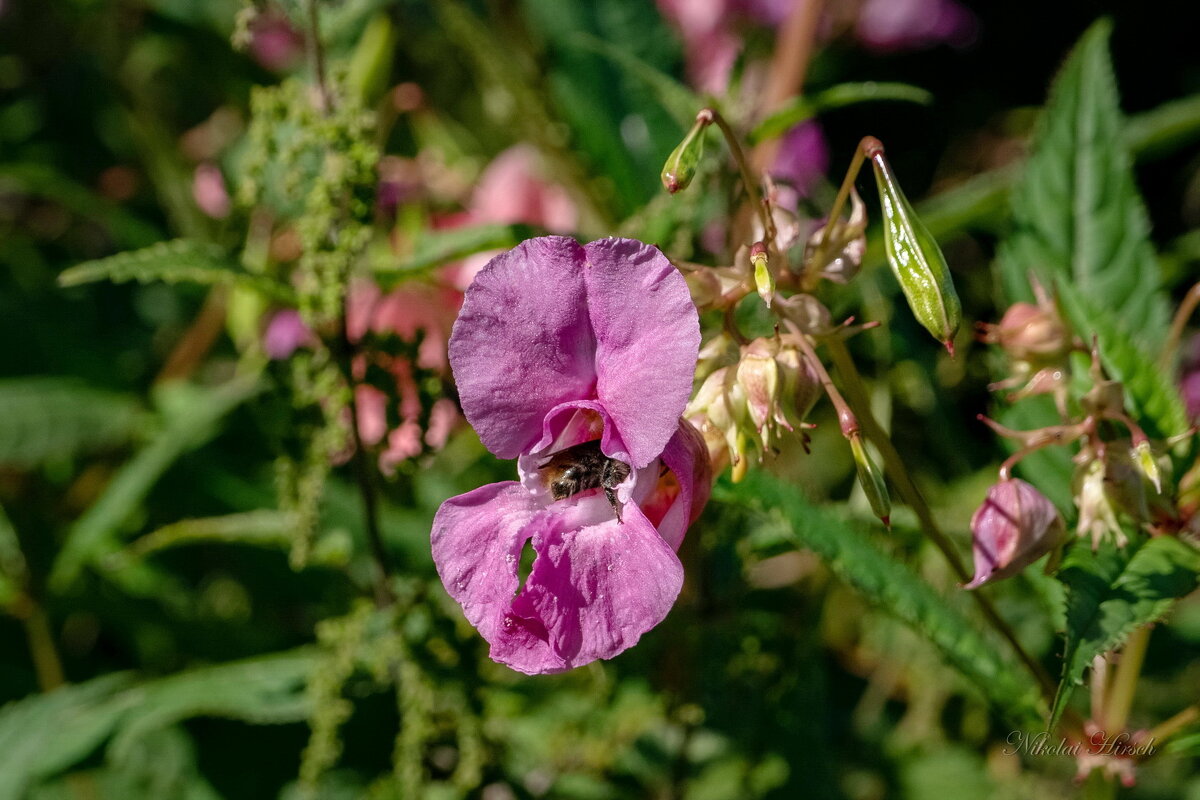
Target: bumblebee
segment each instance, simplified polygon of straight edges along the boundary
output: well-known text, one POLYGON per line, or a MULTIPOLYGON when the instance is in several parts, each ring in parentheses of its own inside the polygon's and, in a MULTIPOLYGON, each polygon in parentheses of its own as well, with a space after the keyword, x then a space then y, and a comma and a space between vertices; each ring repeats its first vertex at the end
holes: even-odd
POLYGON ((622 522, 620 508, 617 501, 615 490, 630 474, 629 464, 607 457, 601 450, 599 440, 592 440, 565 449, 553 454, 546 463, 538 467, 551 491, 554 500, 561 500, 590 489, 601 488, 616 515, 618 522, 622 522))

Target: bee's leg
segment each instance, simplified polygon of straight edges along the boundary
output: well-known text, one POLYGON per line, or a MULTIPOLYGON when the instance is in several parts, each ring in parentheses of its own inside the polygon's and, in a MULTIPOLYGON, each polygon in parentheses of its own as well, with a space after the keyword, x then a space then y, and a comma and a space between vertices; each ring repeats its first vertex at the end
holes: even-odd
POLYGON ((619 523, 623 524, 620 507, 619 507, 614 488, 604 487, 604 492, 614 512, 619 523))

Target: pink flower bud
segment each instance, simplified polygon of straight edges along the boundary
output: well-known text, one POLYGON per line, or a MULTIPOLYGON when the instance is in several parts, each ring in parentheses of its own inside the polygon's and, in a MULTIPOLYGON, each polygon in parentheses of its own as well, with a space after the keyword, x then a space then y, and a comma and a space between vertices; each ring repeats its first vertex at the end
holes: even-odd
POLYGON ((989 489, 985 501, 972 517, 973 549, 975 568, 975 576, 964 588, 973 589, 991 581, 1012 576, 1061 544, 1065 536, 1065 523, 1051 501, 1029 483, 1018 479, 1001 480, 989 489))

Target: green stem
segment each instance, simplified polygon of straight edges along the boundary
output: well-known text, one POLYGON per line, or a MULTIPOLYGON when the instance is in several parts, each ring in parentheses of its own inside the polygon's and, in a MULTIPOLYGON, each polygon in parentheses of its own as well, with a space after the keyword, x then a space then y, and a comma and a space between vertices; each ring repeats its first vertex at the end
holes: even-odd
MULTIPOLYGON (((904 500, 915 513, 924 532, 942 553, 954 573, 965 583, 971 576, 949 539, 940 529, 922 495, 906 468, 899 453, 882 427, 874 418, 864 384, 843 341, 836 335, 823 340, 840 375, 851 405, 868 439, 875 443, 884 461, 885 471, 904 500)), ((1025 650, 1011 627, 999 614, 988 598, 977 590, 968 594, 974 598, 985 618, 1009 643, 1018 657, 1034 678, 1047 702, 1052 704, 1056 689, 1055 684, 1039 662, 1025 650)))
POLYGON ((1139 761, 1149 760, 1152 756, 1162 751, 1162 745, 1176 735, 1185 730, 1194 723, 1200 720, 1200 702, 1186 708, 1150 729, 1146 733, 1140 741, 1153 745, 1156 751, 1139 759, 1139 761))
POLYGON ((831 228, 840 217, 859 173, 865 160, 865 153, 861 141, 855 152, 832 206, 827 220, 821 231, 821 235, 810 261, 815 264, 824 263, 823 259, 828 243, 831 228))
POLYGON ((39 687, 44 693, 65 684, 65 676, 48 619, 43 607, 26 592, 19 595, 13 607, 13 612, 21 621, 25 631, 39 687))
POLYGON ((720 130, 739 169, 748 196, 755 207, 764 227, 764 241, 769 250, 774 247, 776 233, 774 223, 767 203, 762 194, 759 182, 754 180, 743 150, 737 137, 728 123, 716 109, 707 108, 700 111, 697 118, 702 119, 706 114, 720 130))
POLYGON ((1125 730, 1149 640, 1151 626, 1147 625, 1136 630, 1131 634, 1122 651, 1114 679, 1104 706, 1105 718, 1097 721, 1102 724, 1107 735, 1112 736, 1118 735, 1125 730))

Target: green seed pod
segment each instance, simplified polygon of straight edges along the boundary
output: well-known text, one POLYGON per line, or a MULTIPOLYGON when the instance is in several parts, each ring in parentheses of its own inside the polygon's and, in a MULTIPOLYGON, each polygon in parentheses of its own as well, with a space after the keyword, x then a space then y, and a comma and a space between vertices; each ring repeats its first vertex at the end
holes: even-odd
POLYGON ((666 160, 661 175, 662 182, 667 191, 673 194, 686 188, 694 177, 703 154, 703 144, 707 127, 712 123, 711 112, 704 110, 699 113, 694 124, 685 137, 666 160))
POLYGON ((890 265, 898 280, 913 313, 919 322, 953 354, 953 337, 961 322, 961 304, 956 292, 944 257, 936 241, 918 217, 896 181, 879 141, 868 136, 861 145, 866 156, 872 160, 882 207, 885 251, 890 265))
POLYGON ((867 452, 861 435, 856 432, 850 436, 849 440, 856 466, 858 480, 868 500, 873 512, 890 529, 890 499, 882 473, 867 452))

